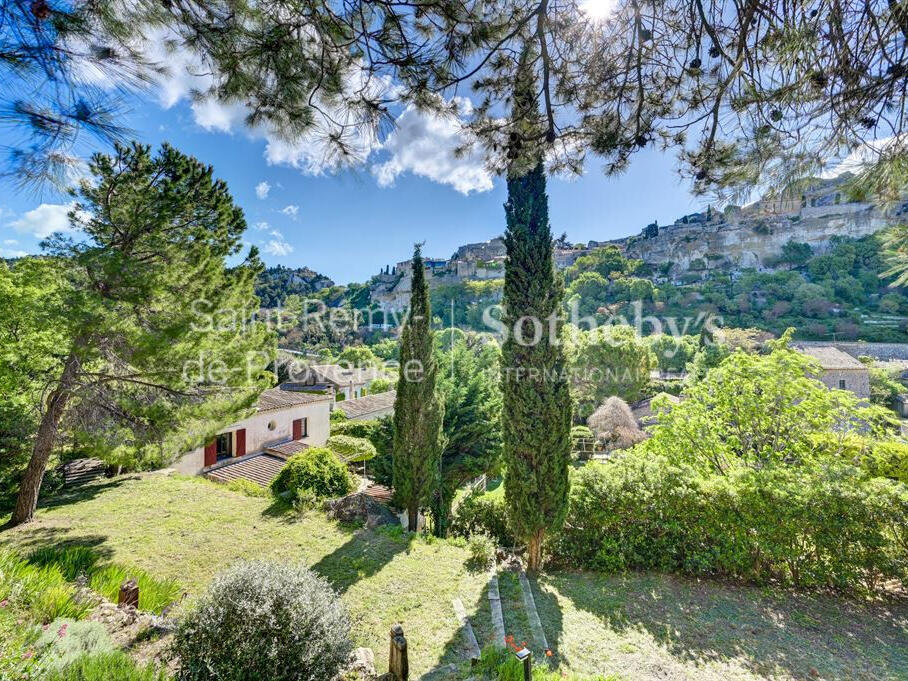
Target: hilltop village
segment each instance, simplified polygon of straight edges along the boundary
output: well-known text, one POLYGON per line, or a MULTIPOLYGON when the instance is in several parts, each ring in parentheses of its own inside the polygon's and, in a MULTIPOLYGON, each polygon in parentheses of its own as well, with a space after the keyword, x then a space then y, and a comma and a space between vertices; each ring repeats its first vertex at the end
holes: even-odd
MULTIPOLYGON (((689 284, 706 279, 713 273, 738 274, 745 270, 770 271, 786 266, 777 259, 788 242, 807 243, 815 254, 823 253, 834 237, 860 238, 877 232, 893 224, 906 210, 905 204, 883 209, 869 202, 855 200, 848 196, 845 186, 852 175, 846 173, 833 179, 813 181, 802 192, 788 192, 780 196, 767 196, 745 207, 728 206, 722 211, 709 209, 681 217, 669 225, 649 224, 637 234, 620 239, 573 244, 563 237, 555 242, 554 259, 558 269, 568 268, 580 257, 604 246, 615 245, 629 258, 639 259, 652 266, 654 283, 689 284)), ((426 257, 423 261, 431 288, 465 282, 501 279, 504 272, 505 246, 501 236, 488 241, 463 245, 449 258, 426 257)), ((410 259, 385 268, 370 281, 371 301, 384 310, 402 310, 409 301, 412 275, 410 259)))

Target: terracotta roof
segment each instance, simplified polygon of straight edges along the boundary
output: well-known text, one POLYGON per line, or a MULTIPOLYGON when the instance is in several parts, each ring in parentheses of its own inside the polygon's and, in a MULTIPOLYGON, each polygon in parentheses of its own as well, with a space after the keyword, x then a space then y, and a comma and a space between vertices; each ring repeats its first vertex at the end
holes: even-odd
POLYGON ((308 448, 310 446, 300 441, 291 441, 264 448, 266 453, 275 455, 285 459, 308 448))
POLYGON ((396 396, 396 391, 390 390, 384 392, 365 396, 360 398, 340 401, 335 404, 336 408, 344 413, 349 419, 366 417, 372 414, 393 409, 396 396))
POLYGON ((817 360, 822 368, 826 370, 859 369, 867 368, 860 361, 835 347, 831 346, 800 346, 799 351, 817 360))
POLYGON ((272 388, 263 392, 259 397, 257 405, 257 409, 259 412, 285 408, 298 405, 332 400, 332 395, 287 390, 283 390, 279 388, 272 388))
POLYGON ((237 479, 245 479, 267 487, 278 474, 285 463, 284 459, 266 454, 259 454, 234 462, 229 462, 206 473, 206 477, 217 482, 225 483, 237 479))

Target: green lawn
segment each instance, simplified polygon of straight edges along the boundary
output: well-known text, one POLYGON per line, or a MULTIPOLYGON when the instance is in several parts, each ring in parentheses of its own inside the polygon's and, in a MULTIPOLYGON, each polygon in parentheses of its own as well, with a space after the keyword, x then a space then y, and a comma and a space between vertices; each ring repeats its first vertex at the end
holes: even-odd
MULTIPOLYGON (((479 643, 492 641, 485 575, 466 569, 467 551, 450 543, 342 527, 315 511, 302 519, 271 507, 269 499, 248 497, 202 480, 151 474, 99 482, 69 496, 60 496, 43 506, 29 525, 0 533, 0 542, 25 550, 62 542, 88 544, 118 563, 138 565, 156 576, 176 579, 190 594, 197 593, 217 572, 239 558, 268 558, 305 563, 324 576, 341 592, 353 615, 355 641, 375 650, 379 672, 386 669, 388 628, 401 621, 408 637, 412 671, 417 675, 457 662, 460 672, 441 672, 440 677, 466 676, 463 643, 450 601, 459 597, 471 614, 479 643)), ((557 664, 566 670, 589 674, 614 674, 625 680, 698 679, 908 679, 908 602, 863 603, 830 596, 801 594, 656 575, 607 576, 584 573, 553 573, 533 582, 536 604, 557 664)), ((532 640, 516 576, 505 571, 499 580, 506 627, 518 643, 532 640)))

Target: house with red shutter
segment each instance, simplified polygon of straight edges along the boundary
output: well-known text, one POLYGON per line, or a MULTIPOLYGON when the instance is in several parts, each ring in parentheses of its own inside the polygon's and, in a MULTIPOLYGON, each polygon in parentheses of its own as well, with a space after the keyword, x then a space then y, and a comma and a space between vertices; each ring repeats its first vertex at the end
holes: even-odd
POLYGON ((330 414, 334 400, 332 391, 304 391, 289 389, 284 385, 264 391, 260 396, 253 414, 224 428, 209 442, 181 456, 171 467, 177 471, 189 475, 201 474, 218 481, 227 481, 238 478, 245 478, 267 486, 289 457, 310 447, 324 445, 330 435, 330 414))

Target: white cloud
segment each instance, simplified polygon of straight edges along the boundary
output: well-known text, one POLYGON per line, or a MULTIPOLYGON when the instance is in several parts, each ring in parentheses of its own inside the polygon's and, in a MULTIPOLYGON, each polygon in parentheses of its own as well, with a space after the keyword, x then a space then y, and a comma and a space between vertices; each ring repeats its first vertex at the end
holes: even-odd
POLYGON ((32 235, 37 238, 45 238, 56 232, 75 232, 70 223, 66 214, 73 209, 74 204, 52 204, 42 203, 36 208, 27 212, 20 218, 10 223, 11 227, 19 232, 32 235))
POLYGON ((280 212, 289 216, 293 219, 297 217, 299 210, 299 206, 291 204, 284 207, 280 212))
POLYGON ((260 231, 264 231, 270 229, 270 224, 265 221, 259 221, 253 225, 253 229, 260 231))
POLYGON ((263 200, 267 198, 271 189, 271 185, 266 181, 262 181, 255 186, 255 192, 258 198, 263 200))
POLYGON ((6 246, 14 246, 19 244, 18 240, 12 239, 7 239, 2 242, 6 246))
MULTIPOLYGON (((391 155, 386 161, 372 165, 372 171, 381 187, 391 187, 399 175, 409 172, 452 187, 457 191, 466 195, 474 191, 481 192, 491 190, 493 186, 492 176, 485 167, 483 156, 478 147, 472 146, 466 153, 459 155, 454 152, 470 140, 469 135, 458 118, 440 116, 422 112, 411 105, 397 118, 395 129, 382 146, 391 155)), ((470 111, 469 100, 458 100, 462 111, 468 115, 470 111)))
POLYGON ((276 232, 271 233, 276 237, 266 242, 263 247, 264 252, 278 257, 287 256, 293 252, 293 246, 286 241, 280 233, 276 232))
POLYGON ((244 105, 236 103, 224 103, 212 98, 206 98, 201 100, 193 102, 191 106, 195 122, 206 130, 213 131, 231 133, 234 127, 242 122, 246 117, 247 109, 244 105))

